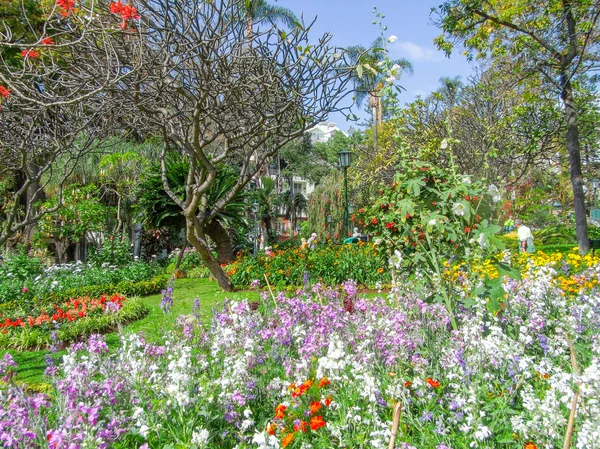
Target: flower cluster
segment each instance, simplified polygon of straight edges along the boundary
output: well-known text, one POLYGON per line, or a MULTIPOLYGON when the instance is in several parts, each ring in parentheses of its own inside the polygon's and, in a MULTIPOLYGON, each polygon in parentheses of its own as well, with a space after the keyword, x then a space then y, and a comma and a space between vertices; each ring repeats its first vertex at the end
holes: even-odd
POLYGON ((0 328, 4 333, 8 332, 10 328, 18 328, 46 326, 54 326, 64 323, 72 322, 83 318, 107 312, 117 311, 122 308, 125 297, 115 294, 111 296, 103 295, 99 298, 80 297, 80 298, 71 299, 60 305, 52 305, 47 312, 44 308, 39 315, 35 316, 29 315, 25 317, 4 317, 0 312, 0 319, 3 318, 0 322, 0 328))

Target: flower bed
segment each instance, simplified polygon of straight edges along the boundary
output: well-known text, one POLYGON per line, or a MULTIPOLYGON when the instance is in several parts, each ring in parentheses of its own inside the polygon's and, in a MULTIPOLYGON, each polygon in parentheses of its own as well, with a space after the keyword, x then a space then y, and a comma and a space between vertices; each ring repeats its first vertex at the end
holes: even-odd
POLYGON ((40 308, 27 315, 10 315, 0 312, 0 348, 5 349, 11 348, 21 350, 45 347, 50 345, 53 338, 66 343, 95 332, 112 329, 117 325, 139 319, 147 313, 145 306, 139 301, 126 300, 124 296, 113 294, 112 296, 104 295, 96 298, 82 297, 67 300, 62 303, 40 308))
POLYGON ((40 300, 50 297, 55 301, 78 296, 98 296, 104 293, 109 294, 118 293, 128 295, 157 293, 162 287, 152 288, 152 280, 163 272, 159 265, 134 262, 120 267, 104 264, 99 266, 76 263, 60 265, 45 268, 38 259, 19 254, 11 257, 0 267, 0 305, 11 301, 40 300))
POLYGON ((313 282, 319 282, 331 285, 339 284, 349 278, 353 279, 361 285, 372 287, 379 283, 390 283, 390 274, 384 270, 384 261, 374 244, 361 242, 357 244, 345 245, 323 245, 314 250, 301 250, 297 248, 282 250, 275 249, 273 256, 261 255, 257 257, 245 256, 238 257, 235 262, 230 265, 225 269, 235 285, 250 285, 254 279, 264 280, 264 274, 268 277, 270 283, 279 286, 291 285, 298 286, 305 284, 308 279, 313 282))
MULTIPOLYGON (((594 284, 584 285, 578 293, 566 294, 556 283, 557 272, 555 266, 531 266, 522 273, 522 279, 503 279, 504 307, 493 313, 489 312, 485 295, 454 296, 456 330, 451 330, 449 311, 444 305, 426 302, 418 293, 396 294, 372 300, 357 298, 355 282, 344 283, 344 294, 319 285, 288 299, 282 293, 274 301, 265 295, 261 301, 228 303, 215 315, 210 329, 202 329, 189 316, 182 320, 183 334, 167 336, 161 345, 150 344, 134 334, 123 338, 120 350, 112 354, 98 335, 72 348, 60 366, 49 365, 48 374, 54 388, 53 395, 29 395, 10 383, 0 392, 0 442, 11 447, 82 447, 90 441, 118 449, 178 447, 271 448, 388 447, 393 404, 402 403, 402 414, 396 448, 555 448, 563 445, 573 401, 578 403, 571 448, 597 448, 600 410, 600 299, 594 284)), ((600 280, 600 267, 596 264, 580 274, 589 279, 600 280)), ((5 359, 0 369, 8 373, 10 360, 5 359)))

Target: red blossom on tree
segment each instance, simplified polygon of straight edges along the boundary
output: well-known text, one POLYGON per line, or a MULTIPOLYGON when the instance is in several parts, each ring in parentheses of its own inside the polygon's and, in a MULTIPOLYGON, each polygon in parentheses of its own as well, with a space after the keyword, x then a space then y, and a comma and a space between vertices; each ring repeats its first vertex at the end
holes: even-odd
POLYGON ((111 13, 118 15, 123 19, 121 26, 124 30, 127 26, 127 20, 132 19, 140 19, 140 16, 136 8, 128 4, 124 6, 120 0, 119 0, 116 2, 111 2, 110 9, 111 13))
POLYGON ((28 58, 33 59, 39 58, 40 55, 39 52, 33 49, 24 49, 26 50, 21 50, 23 51, 19 54, 24 58, 28 58))
POLYGON ((68 17, 70 13, 72 13, 76 12, 76 8, 74 7, 76 3, 76 0, 57 0, 56 2, 56 6, 61 9, 60 13, 62 17, 68 17))
POLYGON ((1 85, 0 86, 0 96, 4 98, 9 98, 11 94, 11 91, 5 87, 1 85))
POLYGON ((44 38, 40 41, 41 45, 54 45, 55 43, 51 37, 47 37, 45 38, 44 38))

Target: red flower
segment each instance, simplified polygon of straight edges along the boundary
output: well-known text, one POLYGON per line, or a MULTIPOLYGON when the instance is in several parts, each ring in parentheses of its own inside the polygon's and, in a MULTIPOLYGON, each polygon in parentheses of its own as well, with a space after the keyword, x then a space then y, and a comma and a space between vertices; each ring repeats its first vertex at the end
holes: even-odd
POLYGON ((361 213, 361 214, 365 212, 364 208, 360 208, 362 209, 359 209, 359 213, 361 213))
POLYGON ((321 403, 317 401, 312 401, 309 407, 311 414, 315 414, 317 412, 322 408, 322 404, 321 403))
POLYGON ((287 408, 285 405, 281 404, 279 404, 275 409, 275 417, 278 419, 283 419, 284 417, 284 413, 287 408))
POLYGON ((435 380, 430 377, 429 376, 426 380, 426 381, 431 387, 436 388, 440 386, 440 383, 436 380, 435 380))
POLYGON ((27 287, 23 287, 22 289, 22 293, 27 293, 28 291, 27 287))
POLYGON ((44 38, 39 42, 43 45, 54 45, 55 43, 51 37, 47 37, 45 38, 44 38))
POLYGON ((469 200, 469 196, 467 194, 466 196, 465 194, 464 199, 468 201, 469 200))
POLYGON ((57 0, 55 5, 61 9, 60 14, 64 17, 68 17, 71 12, 76 12, 76 8, 74 8, 74 6, 76 2, 76 0, 57 0))
POLYGON ((412 382, 408 380, 407 380, 404 385, 406 389, 407 388, 411 388, 410 387, 412 384, 412 382))
POLYGON ((412 217, 413 216, 407 213, 406 215, 406 219, 411 219, 412 217))
POLYGON ((0 85, 0 96, 4 97, 2 98, 6 98, 10 97, 11 93, 10 89, 5 88, 4 86, 0 85))
POLYGON ((330 406, 331 402, 332 404, 332 400, 331 396, 328 396, 325 400, 325 404, 326 406, 330 406))
POLYGON ((300 423, 294 425, 294 431, 299 432, 306 432, 308 427, 308 423, 304 421, 300 421, 300 423))
POLYGON ((389 222, 385 224, 386 228, 390 229, 394 228, 395 224, 394 222, 389 222))
POLYGON ((378 223, 377 219, 376 218, 372 218, 371 222, 373 226, 374 225, 377 225, 378 223))
POLYGON ((266 430, 270 435, 274 435, 276 429, 276 425, 274 423, 270 423, 267 427, 266 430))
POLYGON ((526 442, 524 446, 524 449, 538 449, 536 445, 532 442, 526 442))
POLYGON ((470 233, 471 232, 471 228, 469 227, 465 227, 464 230, 466 234, 470 233))
POLYGON ((124 30, 127 26, 127 20, 132 19, 138 20, 140 16, 136 8, 130 5, 123 5, 121 0, 116 1, 118 2, 111 2, 110 9, 111 13, 118 15, 123 19, 121 26, 124 30))
POLYGON ((38 51, 31 49, 25 49, 19 54, 24 58, 29 58, 34 59, 39 58, 40 55, 38 51))
POLYGON ((326 422, 323 420, 322 416, 318 415, 320 416, 314 416, 312 417, 310 422, 310 426, 313 431, 315 431, 322 427, 326 426, 326 422))

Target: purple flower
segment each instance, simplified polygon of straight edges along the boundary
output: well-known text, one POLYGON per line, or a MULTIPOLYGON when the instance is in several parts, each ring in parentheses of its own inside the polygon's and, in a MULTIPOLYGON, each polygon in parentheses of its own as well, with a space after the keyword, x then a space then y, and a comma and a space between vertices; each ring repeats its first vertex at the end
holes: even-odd
POLYGON ((419 419, 424 422, 428 422, 432 420, 433 418, 433 412, 423 411, 422 417, 419 419))
POLYGON ((173 304, 173 296, 172 298, 173 291, 171 287, 169 287, 165 290, 161 291, 162 296, 161 300, 160 307, 165 314, 171 312, 171 311, 173 304))

